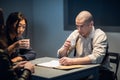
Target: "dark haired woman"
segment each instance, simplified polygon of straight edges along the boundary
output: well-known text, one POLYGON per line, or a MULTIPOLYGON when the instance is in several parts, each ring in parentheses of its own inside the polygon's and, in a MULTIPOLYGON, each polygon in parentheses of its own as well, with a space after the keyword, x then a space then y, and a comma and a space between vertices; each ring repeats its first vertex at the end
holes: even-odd
POLYGON ((5 29, 5 38, 0 39, 3 41, 1 42, 5 44, 4 45, 0 45, 0 48, 6 50, 7 50, 7 51, 10 56, 12 62, 17 62, 27 60, 31 60, 35 59, 36 54, 35 51, 33 51, 31 47, 27 49, 25 48, 21 48, 23 49, 19 48, 19 47, 22 39, 24 38, 23 35, 25 32, 27 28, 27 21, 24 15, 20 12, 14 12, 10 14, 7 19, 5 29))

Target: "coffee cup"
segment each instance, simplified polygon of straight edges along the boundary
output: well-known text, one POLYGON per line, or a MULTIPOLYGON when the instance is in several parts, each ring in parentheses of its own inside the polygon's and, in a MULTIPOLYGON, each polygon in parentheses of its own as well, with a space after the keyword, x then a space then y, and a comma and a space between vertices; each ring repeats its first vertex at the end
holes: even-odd
POLYGON ((20 39, 20 44, 19 48, 22 49, 29 49, 30 47, 30 39, 22 39, 21 41, 20 39))

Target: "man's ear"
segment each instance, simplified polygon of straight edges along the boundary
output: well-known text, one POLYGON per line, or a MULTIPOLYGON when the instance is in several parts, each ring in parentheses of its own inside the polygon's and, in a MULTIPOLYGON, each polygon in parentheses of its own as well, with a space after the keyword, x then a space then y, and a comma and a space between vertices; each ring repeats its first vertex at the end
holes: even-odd
POLYGON ((90 23, 91 28, 94 24, 94 22, 92 20, 90 23))

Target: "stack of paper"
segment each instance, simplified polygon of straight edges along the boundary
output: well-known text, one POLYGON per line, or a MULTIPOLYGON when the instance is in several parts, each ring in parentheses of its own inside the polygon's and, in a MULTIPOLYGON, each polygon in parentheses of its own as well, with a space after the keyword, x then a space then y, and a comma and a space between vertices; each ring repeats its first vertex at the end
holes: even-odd
POLYGON ((37 64, 35 65, 40 66, 47 67, 59 69, 68 69, 81 68, 86 66, 80 65, 74 65, 66 66, 60 65, 59 61, 57 60, 51 60, 51 61, 37 64))

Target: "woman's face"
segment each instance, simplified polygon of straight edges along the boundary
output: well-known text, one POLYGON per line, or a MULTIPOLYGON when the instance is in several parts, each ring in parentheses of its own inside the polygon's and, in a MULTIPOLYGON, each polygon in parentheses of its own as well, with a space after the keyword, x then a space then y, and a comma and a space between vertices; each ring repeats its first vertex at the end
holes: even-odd
POLYGON ((26 24, 25 20, 21 20, 18 25, 17 31, 18 35, 17 34, 18 37, 22 36, 22 35, 24 32, 26 28, 26 24))

